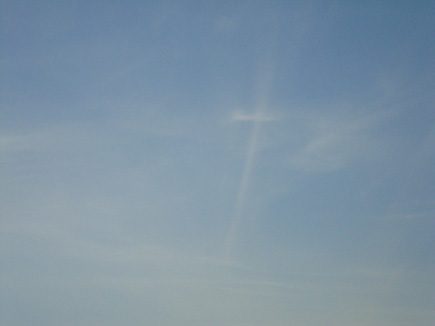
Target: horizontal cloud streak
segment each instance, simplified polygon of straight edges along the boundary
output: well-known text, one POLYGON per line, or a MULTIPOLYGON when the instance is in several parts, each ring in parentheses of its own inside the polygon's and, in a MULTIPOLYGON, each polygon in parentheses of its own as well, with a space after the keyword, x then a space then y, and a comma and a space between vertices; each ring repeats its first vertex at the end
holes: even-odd
POLYGON ((275 121, 279 119, 269 113, 262 112, 265 110, 261 110, 261 112, 257 112, 253 114, 244 113, 244 112, 237 110, 235 112, 234 110, 232 117, 231 116, 231 121, 238 121, 257 122, 255 121, 262 122, 275 121))
POLYGON ((290 160, 290 165, 294 168, 302 171, 311 172, 322 172, 339 169, 345 167, 353 161, 358 160, 371 160, 377 155, 381 155, 381 149, 383 140, 379 137, 374 137, 382 124, 384 118, 357 116, 352 118, 335 114, 329 116, 303 117, 300 121, 305 128, 307 135, 307 139, 301 150, 295 153, 290 160))
POLYGON ((253 4, 242 2, 163 3, 159 2, 22 2, 3 0, 0 12, 2 82, 0 120, 0 322, 1 326, 136 325, 171 326, 258 326, 310 325, 433 326, 434 261, 433 236, 435 210, 433 81, 433 4, 426 2, 400 5, 386 4, 272 1, 253 4))

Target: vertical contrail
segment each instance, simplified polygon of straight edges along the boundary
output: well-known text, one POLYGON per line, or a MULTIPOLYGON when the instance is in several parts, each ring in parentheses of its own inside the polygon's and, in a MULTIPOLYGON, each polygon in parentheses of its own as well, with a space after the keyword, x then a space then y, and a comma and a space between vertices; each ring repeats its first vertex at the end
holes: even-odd
POLYGON ((249 140, 246 154, 244 167, 237 194, 233 217, 227 235, 225 246, 225 253, 226 257, 230 257, 237 232, 241 224, 243 218, 247 196, 248 189, 250 184, 251 178, 257 147, 261 124, 266 117, 267 100, 270 92, 270 88, 272 77, 272 70, 270 57, 263 61, 264 65, 261 70, 259 84, 257 95, 256 107, 251 119, 247 119, 253 122, 252 131, 249 140))
POLYGON ((232 220, 227 236, 225 252, 227 257, 230 255, 234 241, 235 235, 240 224, 243 215, 246 198, 247 191, 250 180, 254 158, 256 150, 260 126, 260 121, 256 120, 254 123, 251 135, 249 140, 248 149, 246 155, 245 163, 236 199, 236 203, 232 220))

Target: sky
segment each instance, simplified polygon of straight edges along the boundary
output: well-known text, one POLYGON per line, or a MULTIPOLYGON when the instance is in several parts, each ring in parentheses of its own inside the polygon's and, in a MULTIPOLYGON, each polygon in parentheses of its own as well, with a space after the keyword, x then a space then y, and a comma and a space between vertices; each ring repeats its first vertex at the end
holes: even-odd
POLYGON ((435 323, 435 111, 434 26, 435 1, 14 1, 3 0, 0 6, 0 268, 0 324, 4 326, 110 326, 120 325, 187 326, 348 326, 429 326, 435 323))

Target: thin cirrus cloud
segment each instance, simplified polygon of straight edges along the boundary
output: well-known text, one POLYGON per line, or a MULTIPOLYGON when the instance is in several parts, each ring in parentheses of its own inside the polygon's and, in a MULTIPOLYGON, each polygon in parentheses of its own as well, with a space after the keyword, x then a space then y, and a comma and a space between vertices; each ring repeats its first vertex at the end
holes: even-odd
POLYGON ((307 135, 305 140, 301 140, 300 148, 291 157, 289 161, 292 168, 307 172, 324 172, 343 168, 355 161, 359 161, 375 160, 380 153, 381 145, 383 141, 380 136, 376 136, 384 118, 379 118, 379 113, 374 117, 370 116, 364 117, 350 117, 338 114, 327 116, 318 115, 314 117, 308 116, 301 118, 301 123, 307 135))
POLYGON ((0 117, 0 263, 0 324, 7 326, 96 325, 209 325, 213 326, 354 325, 433 325, 433 183, 434 137, 432 49, 431 4, 420 2, 414 5, 270 2, 251 4, 136 2, 85 3, 27 3, 6 0, 1 3, 3 90, 0 117))
POLYGON ((247 113, 243 111, 239 110, 235 110, 232 114, 231 119, 231 121, 235 122, 239 121, 244 122, 242 121, 251 122, 262 122, 277 121, 278 117, 270 113, 259 112, 253 113, 247 113))
POLYGON ((232 121, 240 121, 252 123, 252 129, 247 144, 244 164, 236 197, 233 215, 230 224, 225 242, 225 256, 230 258, 238 230, 242 225, 245 212, 245 206, 247 203, 249 190, 254 171, 254 165, 258 147, 258 143, 262 130, 262 124, 275 120, 273 116, 269 113, 270 91, 274 75, 271 54, 269 51, 259 65, 259 69, 256 93, 256 106, 252 113, 243 113, 239 111, 235 111, 232 117, 232 121))

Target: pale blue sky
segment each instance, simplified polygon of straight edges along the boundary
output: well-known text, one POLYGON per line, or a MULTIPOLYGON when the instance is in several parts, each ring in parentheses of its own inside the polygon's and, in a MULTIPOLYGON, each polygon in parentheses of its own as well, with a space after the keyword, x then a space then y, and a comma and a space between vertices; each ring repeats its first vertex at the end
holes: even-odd
POLYGON ((386 326, 431 325, 435 322, 434 233, 435 202, 434 25, 435 1, 91 1, 2 1, 0 9, 1 42, 0 157, 0 324, 7 326, 121 325, 302 326, 386 326))

